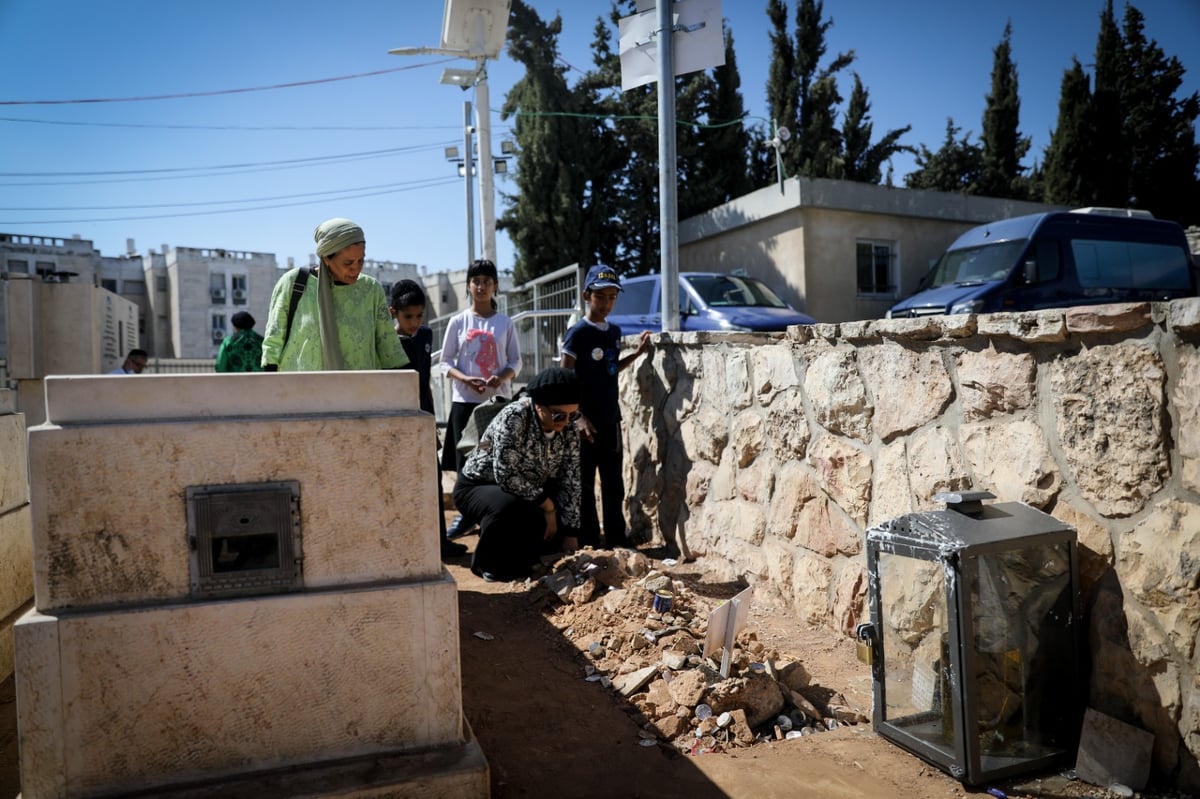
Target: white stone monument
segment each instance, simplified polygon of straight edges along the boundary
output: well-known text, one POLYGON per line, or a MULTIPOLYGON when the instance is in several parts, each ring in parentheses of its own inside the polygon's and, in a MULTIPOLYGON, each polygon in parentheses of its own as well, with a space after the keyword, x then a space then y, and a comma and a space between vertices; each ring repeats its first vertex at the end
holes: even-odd
POLYGON ((46 377, 47 422, 29 430, 35 607, 14 628, 23 799, 119 796, 142 790, 157 796, 484 797, 488 795, 487 765, 462 714, 456 584, 442 566, 438 550, 434 418, 419 411, 415 372, 365 372, 46 377))

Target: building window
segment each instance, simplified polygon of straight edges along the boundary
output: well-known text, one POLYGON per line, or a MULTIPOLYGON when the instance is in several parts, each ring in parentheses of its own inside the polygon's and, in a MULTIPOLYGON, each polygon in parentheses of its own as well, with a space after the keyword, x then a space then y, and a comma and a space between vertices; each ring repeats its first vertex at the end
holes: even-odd
POLYGON ((12 259, 7 260, 7 272, 16 273, 28 274, 28 262, 24 260, 12 259))
POLYGON ((211 314, 211 325, 212 343, 218 346, 227 334, 227 319, 225 314, 211 314))
POLYGON ((123 282, 123 294, 128 295, 144 295, 146 292, 146 285, 144 281, 132 280, 127 280, 123 282))
POLYGON ((225 282, 225 273, 210 273, 210 295, 212 303, 217 304, 225 304, 226 300, 225 282))
POLYGON ((118 293, 117 281, 115 279, 105 278, 100 281, 102 288, 114 293, 118 293))
POLYGON ((169 282, 167 277, 163 276, 157 276, 155 279, 156 292, 165 292, 169 291, 169 282))
POLYGON ((857 289, 860 295, 882 295, 895 296, 896 290, 897 256, 895 242, 860 240, 856 243, 857 289))
POLYGON ((56 265, 52 262, 40 262, 36 262, 36 270, 39 275, 45 276, 53 274, 56 270, 56 265))
POLYGON ((235 305, 245 305, 247 302, 247 277, 244 275, 232 275, 231 280, 232 300, 235 305))

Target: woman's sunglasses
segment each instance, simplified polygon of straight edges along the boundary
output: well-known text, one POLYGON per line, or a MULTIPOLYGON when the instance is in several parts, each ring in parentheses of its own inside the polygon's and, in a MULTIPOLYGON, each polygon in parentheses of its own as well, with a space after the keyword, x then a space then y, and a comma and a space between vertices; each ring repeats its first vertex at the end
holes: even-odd
POLYGON ((560 423, 564 421, 569 421, 573 423, 582 417, 582 413, 578 410, 571 412, 558 411, 547 408, 544 409, 553 423, 560 423))

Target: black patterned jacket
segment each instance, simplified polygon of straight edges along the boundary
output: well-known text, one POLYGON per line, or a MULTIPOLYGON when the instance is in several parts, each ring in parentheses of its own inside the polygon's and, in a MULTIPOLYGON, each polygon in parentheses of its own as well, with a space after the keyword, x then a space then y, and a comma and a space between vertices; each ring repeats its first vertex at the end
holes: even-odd
POLYGON ((580 527, 580 496, 579 433, 573 424, 548 438, 542 430, 530 397, 521 397, 507 404, 490 423, 463 468, 463 475, 477 483, 494 483, 510 493, 534 503, 541 503, 548 495, 554 502, 562 525, 573 528, 580 527))

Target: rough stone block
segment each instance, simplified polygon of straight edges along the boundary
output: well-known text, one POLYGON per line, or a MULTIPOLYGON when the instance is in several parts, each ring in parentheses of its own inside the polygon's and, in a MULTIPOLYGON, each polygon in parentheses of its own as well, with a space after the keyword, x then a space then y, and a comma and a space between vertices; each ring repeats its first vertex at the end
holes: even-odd
POLYGON ((29 478, 27 468, 26 445, 26 433, 23 415, 19 414, 0 415, 0 457, 0 514, 29 503, 29 478))
MULTIPOLYGON (((19 510, 0 515, 0 622, 12 615, 33 598, 33 565, 30 526, 31 508, 27 505, 19 510)), ((6 673, 0 668, 0 674, 6 673)))
POLYGON ((436 472, 433 417, 413 410, 373 416, 324 415, 290 419, 270 418, 39 426, 29 432, 31 472, 55 477, 35 481, 32 492, 36 603, 41 610, 127 602, 188 598, 190 592, 186 487, 299 480, 304 585, 311 588, 408 578, 434 578, 441 572, 437 538, 436 472), (86 486, 89 502, 78 502, 80 487, 86 486))
POLYGON ((1144 788, 1148 780, 1155 737, 1150 733, 1089 708, 1085 713, 1076 766, 1077 778, 1103 788, 1118 782, 1135 790, 1144 788))
POLYGON ((367 590, 315 592, 103 612, 29 613, 17 626, 18 713, 25 798, 115 795, 133 790, 309 764, 462 744, 464 740, 458 646, 457 592, 453 580, 446 573, 439 581, 384 585, 367 590))

